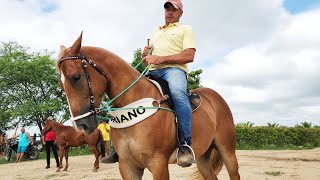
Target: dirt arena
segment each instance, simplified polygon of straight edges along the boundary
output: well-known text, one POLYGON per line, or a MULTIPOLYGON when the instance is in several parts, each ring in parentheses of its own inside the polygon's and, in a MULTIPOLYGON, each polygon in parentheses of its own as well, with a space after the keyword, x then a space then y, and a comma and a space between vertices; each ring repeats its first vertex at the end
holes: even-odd
MULTIPOLYGON (((237 151, 238 156, 241 179, 246 180, 320 180, 320 148, 309 150, 257 150, 253 151, 241 150, 237 151)), ((56 168, 45 169, 46 164, 45 160, 28 161, 17 164, 13 163, 0 165, 0 180, 8 180, 12 179, 17 180, 45 180, 66 179, 70 180, 77 179, 112 180, 117 180, 121 178, 118 168, 118 163, 112 164, 100 164, 100 168, 97 173, 92 172, 94 158, 93 154, 88 156, 71 157, 69 160, 69 168, 67 172, 63 171, 58 173, 55 172, 56 168)), ((188 168, 182 168, 175 165, 170 165, 170 179, 179 180, 192 179, 192 173, 195 169, 194 165, 188 168)), ((218 176, 219 180, 224 180, 229 179, 225 168, 224 167, 218 176)), ((150 172, 146 170, 143 179, 146 180, 152 179, 150 172)), ((53 158, 51 161, 55 162, 53 158)))

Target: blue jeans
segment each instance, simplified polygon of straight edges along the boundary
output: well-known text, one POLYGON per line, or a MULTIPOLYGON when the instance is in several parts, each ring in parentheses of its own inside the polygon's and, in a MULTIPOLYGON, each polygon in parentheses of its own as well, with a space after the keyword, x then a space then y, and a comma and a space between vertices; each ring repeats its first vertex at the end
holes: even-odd
POLYGON ((159 77, 168 82, 172 100, 174 104, 179 126, 182 130, 184 137, 185 140, 188 145, 191 145, 191 126, 192 112, 188 96, 187 95, 187 79, 185 71, 179 68, 162 68, 164 69, 159 69, 153 70, 147 73, 148 74, 155 75, 159 77))

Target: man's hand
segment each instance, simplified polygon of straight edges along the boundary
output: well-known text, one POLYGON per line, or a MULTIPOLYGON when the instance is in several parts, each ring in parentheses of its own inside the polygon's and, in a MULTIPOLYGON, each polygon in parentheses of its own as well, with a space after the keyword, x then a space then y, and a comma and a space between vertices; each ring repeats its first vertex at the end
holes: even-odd
POLYGON ((151 56, 147 56, 143 58, 143 61, 147 62, 149 64, 153 64, 155 65, 163 63, 163 57, 154 55, 149 55, 151 56))
POLYGON ((142 56, 143 58, 147 56, 152 47, 153 46, 145 46, 143 52, 142 56))

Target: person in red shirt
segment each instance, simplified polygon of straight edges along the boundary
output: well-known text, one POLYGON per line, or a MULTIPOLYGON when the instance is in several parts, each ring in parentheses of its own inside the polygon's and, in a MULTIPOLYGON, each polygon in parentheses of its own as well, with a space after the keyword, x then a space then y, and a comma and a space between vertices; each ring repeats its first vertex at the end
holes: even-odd
MULTIPOLYGON (((47 164, 46 169, 50 168, 50 150, 51 148, 53 153, 56 161, 56 167, 59 167, 59 162, 57 150, 57 146, 54 143, 56 139, 56 135, 52 130, 43 136, 42 137, 43 144, 44 144, 46 148, 46 152, 47 164)), ((53 120, 53 118, 52 117, 48 117, 47 120, 53 120)))

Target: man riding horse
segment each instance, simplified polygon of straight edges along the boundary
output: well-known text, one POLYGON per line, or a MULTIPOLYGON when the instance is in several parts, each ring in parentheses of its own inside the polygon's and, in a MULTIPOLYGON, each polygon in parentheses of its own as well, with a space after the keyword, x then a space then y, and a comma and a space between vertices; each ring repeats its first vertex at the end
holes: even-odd
MULTIPOLYGON (((195 38, 191 26, 180 23, 179 20, 183 13, 183 5, 181 0, 169 0, 164 4, 165 14, 165 25, 162 26, 153 33, 150 39, 150 45, 146 46, 143 51, 143 59, 145 63, 151 64, 149 71, 147 75, 157 76, 168 82, 171 98, 174 104, 176 116, 178 120, 178 125, 182 132, 185 143, 181 147, 184 149, 182 154, 179 154, 178 159, 178 164, 184 167, 191 165, 194 161, 193 151, 191 147, 191 124, 192 112, 187 94, 187 63, 193 62, 195 54, 195 38), (152 50, 152 56, 147 54, 152 50)), ((102 159, 101 162, 106 163, 112 163, 117 162, 118 155, 113 151, 110 156, 102 159)))

